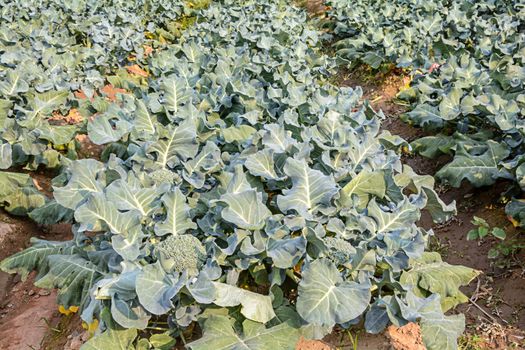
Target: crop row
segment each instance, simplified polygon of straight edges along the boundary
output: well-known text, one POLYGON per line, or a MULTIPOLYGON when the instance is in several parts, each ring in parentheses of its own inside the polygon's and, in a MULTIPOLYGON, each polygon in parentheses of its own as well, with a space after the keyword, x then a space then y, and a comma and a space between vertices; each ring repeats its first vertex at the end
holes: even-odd
POLYGON ((375 68, 390 62, 413 71, 414 79, 410 88, 400 93, 399 98, 411 104, 410 111, 403 117, 409 122, 435 134, 412 142, 413 149, 426 157, 436 157, 443 154, 453 155, 453 160, 436 173, 437 178, 459 187, 464 178, 476 187, 490 185, 501 179, 512 180, 515 184, 504 194, 509 199, 514 196, 507 206, 507 213, 520 225, 525 225, 525 205, 520 199, 525 188, 525 46, 525 3, 518 1, 497 2, 462 0, 434 1, 399 0, 391 1, 375 1, 363 0, 350 3, 333 0, 334 33, 341 39, 337 43, 338 55, 352 61, 361 61, 375 68))

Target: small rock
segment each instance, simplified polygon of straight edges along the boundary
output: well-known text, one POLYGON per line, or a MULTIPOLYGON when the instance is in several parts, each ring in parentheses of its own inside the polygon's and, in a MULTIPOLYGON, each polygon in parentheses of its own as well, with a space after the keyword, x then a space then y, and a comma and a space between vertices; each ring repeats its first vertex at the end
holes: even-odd
POLYGON ((37 293, 41 296, 47 296, 51 294, 52 293, 48 290, 43 289, 41 290, 37 293))
POLYGON ((29 296, 33 296, 35 293, 35 291, 34 290, 30 290, 28 293, 29 296))
POLYGON ((12 308, 15 306, 11 303, 7 305, 8 308, 12 308))
POLYGON ((79 350, 82 345, 86 342, 87 338, 87 337, 84 336, 88 333, 85 333, 81 334, 77 334, 74 336, 72 335, 68 336, 68 341, 64 347, 64 350, 79 350))

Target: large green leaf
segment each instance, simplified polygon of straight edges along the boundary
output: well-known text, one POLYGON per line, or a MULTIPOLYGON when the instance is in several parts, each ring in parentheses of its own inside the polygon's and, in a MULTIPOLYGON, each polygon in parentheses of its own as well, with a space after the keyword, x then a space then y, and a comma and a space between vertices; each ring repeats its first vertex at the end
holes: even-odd
POLYGON ((96 160, 92 159, 86 159, 73 162, 69 165, 69 170, 72 175, 66 186, 60 187, 54 187, 54 197, 59 204, 67 208, 76 209, 77 205, 90 193, 102 192, 103 184, 97 180, 98 173, 103 169, 103 164, 96 160))
POLYGON ((94 285, 105 274, 98 267, 91 262, 78 255, 51 255, 47 256, 49 269, 44 275, 35 282, 36 287, 51 289, 58 288, 58 303, 67 309, 71 306, 85 307, 90 297, 89 292, 94 285))
POLYGON ((410 287, 417 296, 425 297, 432 293, 438 293, 441 297, 442 310, 446 311, 461 303, 468 301, 468 299, 459 289, 459 287, 469 284, 480 272, 464 266, 455 265, 451 265, 442 261, 441 257, 437 252, 428 253, 424 253, 422 257, 411 262, 411 269, 402 273, 400 283, 407 287, 410 287))
POLYGON ((290 158, 286 161, 284 168, 284 173, 291 178, 293 185, 291 189, 283 190, 283 195, 277 196, 277 203, 280 210, 286 213, 290 210, 294 210, 307 219, 311 219, 314 213, 322 207, 330 206, 332 197, 337 193, 337 188, 333 178, 325 175, 320 171, 311 169, 303 159, 301 161, 290 158))
POLYGON ((116 208, 123 211, 132 210, 137 210, 141 215, 146 216, 150 214, 154 207, 154 200, 161 195, 162 188, 158 187, 144 188, 140 186, 131 185, 123 180, 116 180, 109 185, 106 189, 106 196, 109 201, 115 204, 116 208))
POLYGON ((2 144, 0 144, 0 169, 7 169, 11 167, 12 163, 12 148, 10 144, 6 143, 2 144))
POLYGON ((0 174, 0 204, 5 210, 14 215, 27 215, 32 210, 43 206, 46 202, 46 197, 36 189, 30 176, 26 174, 2 171, 0 174))
POLYGON ((23 280, 25 280, 31 271, 43 269, 47 266, 47 257, 51 255, 57 255, 61 254, 66 255, 71 255, 79 249, 71 241, 59 242, 48 241, 32 238, 30 247, 3 260, 0 264, 0 270, 10 273, 20 273, 23 280))
POLYGON ((297 308, 299 315, 309 323, 322 326, 332 326, 338 323, 344 323, 354 319, 361 315, 367 308, 371 297, 370 284, 360 284, 343 280, 341 274, 333 263, 325 259, 319 259, 312 262, 303 273, 298 289, 297 308))
POLYGON ((68 91, 50 91, 45 93, 35 94, 30 102, 31 109, 26 111, 26 118, 17 122, 23 126, 29 127, 35 126, 41 122, 40 118, 50 114, 61 106, 67 101, 68 95, 68 91))
POLYGON ((432 216, 435 222, 442 223, 448 221, 452 216, 456 214, 456 210, 455 201, 447 205, 440 199, 434 188, 435 182, 433 177, 429 175, 417 175, 409 166, 405 165, 403 167, 403 172, 395 176, 395 182, 401 187, 410 189, 412 192, 419 193, 424 192, 427 199, 425 207, 432 216))
POLYGON ((228 205, 226 208, 222 210, 221 214, 223 219, 234 224, 240 228, 256 230, 260 229, 264 226, 266 218, 268 218, 271 214, 270 210, 265 205, 262 201, 262 195, 255 190, 251 189, 238 193, 227 193, 222 196, 220 200, 228 205))
POLYGON ((138 333, 136 329, 133 328, 129 329, 124 329, 115 324, 115 322, 111 319, 111 315, 108 309, 104 309, 101 314, 101 317, 106 324, 107 329, 102 333, 96 335, 81 346, 80 350, 105 350, 109 349, 120 350, 126 350, 135 349, 133 345, 138 333))
POLYGON ((159 263, 144 266, 141 273, 137 274, 136 287, 136 291, 140 302, 146 310, 154 314, 159 315, 167 313, 173 306, 171 299, 175 296, 182 286, 182 284, 176 284, 177 280, 166 274, 159 263))
POLYGON ((270 149, 265 149, 247 157, 245 165, 248 170, 252 175, 259 176, 263 177, 267 179, 278 179, 279 177, 276 173, 275 168, 274 157, 274 152, 270 149))
POLYGON ((16 96, 17 94, 26 92, 29 90, 29 86, 27 82, 23 79, 20 73, 12 70, 8 70, 6 76, 0 83, 0 93, 6 96, 16 96))
POLYGON ((96 144, 101 145, 120 140, 123 136, 130 132, 133 126, 130 122, 124 119, 123 115, 114 110, 111 110, 99 115, 94 116, 88 123, 87 129, 88 131, 88 135, 91 141, 96 144))
POLYGON ((161 88, 164 94, 165 106, 168 111, 173 112, 177 116, 180 106, 187 102, 191 97, 191 90, 187 86, 187 82, 183 79, 175 75, 173 75, 163 79, 161 84, 161 88))
POLYGON ((407 225, 418 220, 420 216, 420 212, 419 208, 407 199, 400 203, 397 207, 390 211, 385 210, 381 208, 374 198, 372 199, 368 205, 368 209, 370 217, 374 218, 376 222, 376 229, 377 233, 406 229, 407 225))
POLYGON ((263 324, 247 320, 243 322, 243 327, 242 334, 238 334, 234 328, 234 320, 226 316, 212 315, 204 323, 202 338, 188 344, 187 347, 192 350, 206 350, 210 349, 219 350, 236 350, 240 349, 261 350, 274 350, 276 349, 289 350, 294 350, 299 337, 299 332, 285 323, 267 329, 263 324))
POLYGON ((241 312, 247 319, 258 322, 266 323, 275 317, 275 313, 272 306, 272 301, 270 296, 257 293, 223 283, 214 282, 215 294, 214 304, 224 307, 231 307, 239 305, 242 305, 241 312))
POLYGON ((352 206, 352 195, 356 195, 359 199, 360 206, 365 208, 368 203, 370 194, 382 198, 383 198, 386 192, 386 186, 384 174, 380 172, 376 172, 362 171, 356 176, 346 185, 342 189, 340 193, 340 201, 343 206, 352 206))
POLYGON ((168 234, 179 235, 186 233, 187 230, 194 229, 198 226, 191 220, 189 213, 189 206, 187 205, 185 197, 177 187, 172 192, 165 194, 161 199, 166 209, 167 215, 166 220, 155 225, 155 233, 160 236, 168 234))
POLYGON ((157 153, 157 163, 162 167, 173 167, 179 163, 179 158, 183 160, 194 157, 198 151, 198 145, 195 139, 197 135, 194 121, 190 119, 183 121, 178 127, 171 127, 160 129, 160 135, 161 139, 148 147, 148 153, 157 153))
POLYGON ((93 193, 87 200, 87 202, 79 206, 75 212, 75 220, 81 224, 80 229, 82 231, 86 230, 93 231, 97 231, 108 230, 116 234, 120 234, 124 236, 134 227, 140 223, 141 215, 136 211, 130 211, 122 213, 118 210, 114 202, 109 201, 103 193, 93 193))
POLYGON ((452 162, 446 165, 436 173, 436 177, 445 180, 455 187, 459 187, 463 179, 466 179, 475 186, 479 187, 493 184, 498 178, 507 177, 509 176, 505 169, 500 166, 500 162, 510 154, 510 150, 505 145, 489 140, 486 144, 486 150, 482 153, 478 155, 468 153, 465 149, 458 150, 452 162))

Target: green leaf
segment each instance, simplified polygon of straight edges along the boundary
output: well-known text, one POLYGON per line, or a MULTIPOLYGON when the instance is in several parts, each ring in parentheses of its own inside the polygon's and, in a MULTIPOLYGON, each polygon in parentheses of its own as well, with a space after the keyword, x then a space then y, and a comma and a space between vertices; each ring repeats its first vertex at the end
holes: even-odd
POLYGON ((326 259, 319 259, 312 262, 302 274, 302 278, 299 284, 297 303, 297 311, 301 317, 309 323, 322 326, 332 326, 338 323, 344 323, 354 319, 361 315, 367 308, 371 297, 370 284, 360 284, 343 280, 341 274, 333 263, 326 259))
POLYGON ((480 272, 467 267, 456 265, 451 265, 443 261, 438 253, 432 252, 425 252, 421 258, 411 261, 411 269, 402 273, 400 279, 400 283, 404 286, 411 287, 416 296, 425 297, 431 293, 438 293, 441 297, 441 304, 443 311, 447 311, 460 303, 465 303, 468 299, 459 289, 459 287, 469 284, 480 272))
POLYGON ((140 222, 141 215, 136 211, 130 211, 122 213, 118 210, 114 202, 109 201, 103 193, 93 193, 88 198, 87 202, 79 206, 75 213, 75 220, 81 224, 79 231, 99 231, 108 230, 116 234, 126 235, 131 228, 137 226, 140 222))
POLYGON ((126 181, 118 179, 120 180, 113 181, 106 189, 106 196, 109 201, 115 204, 116 208, 122 211, 135 210, 139 212, 143 216, 148 216, 155 206, 154 202, 162 193, 162 188, 158 187, 144 188, 136 184, 134 185, 129 185, 126 181))
POLYGON ((439 106, 439 110, 441 114, 441 118, 445 120, 452 120, 458 117, 461 113, 461 106, 460 102, 463 95, 463 90, 459 88, 452 88, 448 94, 444 96, 439 106))
POLYGON ((53 200, 48 202, 44 205, 40 207, 33 209, 29 214, 29 216, 32 220, 41 225, 50 225, 65 222, 72 222, 74 215, 74 211, 70 209, 64 207, 53 200))
POLYGON ((51 255, 47 257, 49 269, 44 275, 35 282, 36 287, 50 289, 58 288, 59 290, 57 299, 59 304, 64 306, 65 310, 72 306, 77 306, 83 309, 89 300, 90 296, 89 292, 94 285, 105 273, 91 262, 78 255, 51 255))
POLYGON ((404 164, 402 173, 395 176, 395 182, 401 187, 410 189, 413 192, 419 194, 423 192, 426 198, 425 210, 426 208, 433 218, 434 222, 441 223, 448 221, 451 217, 457 213, 455 203, 455 201, 447 205, 439 197, 434 189, 435 181, 433 177, 428 175, 418 175, 408 166, 404 164))
POLYGON ((368 205, 369 216, 375 219, 377 224, 376 228, 376 232, 379 233, 397 230, 401 230, 406 228, 408 224, 417 221, 420 216, 420 211, 418 207, 410 203, 408 199, 406 199, 402 202, 396 208, 391 211, 386 211, 380 208, 374 197, 368 205))
POLYGON ((247 320, 242 323, 243 329, 242 334, 238 334, 234 329, 234 320, 226 316, 212 315, 205 321, 203 328, 203 337, 195 341, 188 344, 187 347, 192 350, 206 350, 210 349, 219 350, 235 350, 240 349, 263 350, 273 350, 277 349, 288 350, 294 350, 299 337, 299 332, 286 323, 281 324, 267 329, 263 324, 247 320))
POLYGON ((467 240, 475 240, 479 238, 478 229, 473 229, 469 231, 467 235, 467 240))
POLYGON ((96 160, 92 159, 73 161, 69 166, 69 170, 71 176, 66 186, 60 187, 53 187, 54 191, 53 194, 57 202, 64 207, 71 209, 76 209, 77 205, 86 198, 86 196, 90 193, 102 192, 104 183, 97 181, 98 174, 103 168, 103 164, 96 160))
POLYGON ((215 282, 213 284, 215 288, 215 298, 213 302, 215 304, 222 307, 231 307, 241 305, 241 312, 247 319, 258 322, 266 323, 275 317, 275 313, 272 306, 272 300, 270 296, 253 292, 223 283, 215 282))
POLYGON ((486 227, 483 226, 478 228, 478 234, 480 239, 482 239, 488 235, 489 231, 490 230, 486 227))
POLYGON ((147 148, 148 153, 157 153, 156 163, 161 167, 168 167, 172 168, 179 163, 179 158, 184 161, 189 158, 193 158, 198 153, 198 145, 196 141, 197 133, 194 121, 189 118, 176 127, 168 126, 170 127, 163 128, 159 131, 161 139, 147 148))
POLYGON ((179 189, 175 188, 172 192, 166 193, 161 199, 166 209, 167 215, 166 220, 155 225, 155 233, 160 236, 168 234, 179 235, 184 234, 188 230, 197 228, 196 224, 191 219, 189 212, 189 206, 187 205, 185 196, 181 193, 179 189))
POLYGON ((0 93, 6 96, 15 96, 21 93, 27 92, 30 89, 28 84, 17 71, 8 69, 7 72, 6 77, 0 81, 0 93))
POLYGON ((265 226, 265 221, 271 214, 270 210, 262 202, 262 195, 255 190, 252 189, 238 193, 227 193, 222 196, 220 200, 228 205, 226 208, 222 210, 221 215, 223 219, 236 225, 241 228, 252 230, 258 230, 265 226))
POLYGON ((26 174, 6 172, 2 171, 0 177, 0 206, 3 206, 6 211, 14 215, 26 215, 31 211, 37 208, 44 206, 47 198, 36 189, 30 176, 26 174))
POLYGON ((47 266, 47 257, 53 255, 73 255, 78 249, 71 241, 59 242, 41 240, 33 237, 31 240, 31 247, 30 247, 3 260, 0 264, 0 269, 5 272, 12 273, 17 273, 21 274, 22 280, 25 280, 31 271, 36 270, 45 270, 47 266))
POLYGON ((115 324, 111 318, 111 315, 108 309, 104 309, 101 314, 101 317, 106 324, 107 328, 104 332, 95 336, 87 341, 86 343, 81 346, 80 350, 105 350, 109 349, 120 350, 127 350, 134 349, 133 344, 138 334, 137 329, 132 328, 130 329, 124 329, 115 324))
POLYGON ((356 195, 359 199, 360 207, 365 208, 369 200, 369 195, 373 195, 382 198, 385 196, 386 190, 386 184, 384 174, 380 172, 370 172, 365 170, 361 172, 356 176, 346 185, 342 189, 340 193, 340 201, 343 206, 352 206, 352 195, 356 195))
POLYGON ((316 211, 322 207, 326 207, 330 206, 332 197, 337 193, 337 188, 333 177, 324 175, 321 171, 311 169, 303 159, 301 161, 290 158, 288 158, 284 167, 284 172, 292 179, 292 188, 283 190, 283 195, 277 196, 277 204, 280 210, 285 213, 291 210, 295 210, 302 216, 307 219, 311 219, 316 211))
POLYGON ((161 315, 169 312, 173 305, 171 300, 183 286, 182 284, 177 284, 178 281, 165 273, 160 264, 158 263, 144 266, 141 272, 136 276, 136 292, 141 305, 148 311, 156 315, 161 315))
POLYGON ((148 108, 142 100, 137 99, 135 102, 136 109, 135 112, 135 116, 133 126, 134 135, 138 135, 138 137, 144 138, 148 138, 155 133, 157 128, 157 124, 155 116, 149 113, 148 108))
POLYGON ((491 248, 488 253, 487 255, 489 259, 493 259, 497 258, 500 254, 500 251, 496 248, 491 248))
POLYGON ((432 301, 419 310, 421 317, 420 323, 421 327, 421 331, 424 343, 428 350, 458 350, 457 341, 465 329, 465 319, 464 315, 456 315, 446 316, 441 310, 439 298, 434 298, 432 301))
POLYGON ((3 143, 5 144, 0 144, 0 169, 7 169, 11 167, 12 163, 12 148, 10 144, 8 143, 3 143))
POLYGON ((38 134, 40 139, 48 140, 55 145, 63 145, 67 144, 72 140, 74 136, 77 131, 77 126, 73 125, 65 125, 59 126, 51 125, 48 123, 43 123, 35 130, 38 134))
POLYGON ((186 80, 175 75, 171 75, 171 76, 163 78, 160 87, 164 94, 164 104, 167 110, 174 113, 177 117, 177 113, 180 107, 187 102, 191 98, 191 94, 192 90, 188 88, 186 80))
POLYGON ((498 227, 494 227, 496 228, 493 228, 492 233, 493 236, 501 240, 504 240, 506 238, 506 234, 505 230, 502 229, 498 227))
POLYGON ((436 177, 448 181, 454 187, 459 187, 463 179, 467 179, 472 184, 477 187, 485 186, 493 184, 499 178, 503 178, 508 176, 505 170, 500 168, 500 162, 510 154, 510 150, 505 146, 489 139, 486 144, 486 149, 481 155, 472 155, 463 150, 458 151, 455 156, 453 161, 445 166, 436 173, 436 177))
POLYGON ((53 111, 57 109, 64 104, 67 100, 69 93, 68 91, 50 91, 43 93, 39 94, 35 94, 30 102, 31 109, 26 111, 25 112, 26 116, 25 120, 19 120, 18 123, 25 127, 30 127, 38 125, 41 122, 40 117, 51 115, 53 111))
POLYGON ((232 126, 221 131, 224 138, 227 143, 238 142, 243 142, 248 140, 252 135, 256 133, 256 129, 248 125, 242 125, 238 126, 232 126))
POLYGON ((87 127, 89 137, 92 142, 98 145, 101 145, 118 141, 125 135, 131 131, 133 126, 130 122, 124 119, 123 114, 113 110, 109 110, 106 112, 96 116, 89 120, 87 127))
POLYGON ((267 179, 278 179, 279 177, 275 171, 274 154, 271 149, 265 149, 251 155, 246 158, 245 166, 251 174, 255 176, 259 176, 263 177, 267 179))

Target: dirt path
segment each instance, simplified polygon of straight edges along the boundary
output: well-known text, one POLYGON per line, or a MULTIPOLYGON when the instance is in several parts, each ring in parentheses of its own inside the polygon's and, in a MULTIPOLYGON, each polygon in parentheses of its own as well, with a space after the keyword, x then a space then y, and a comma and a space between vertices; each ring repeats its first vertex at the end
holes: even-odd
MULTIPOLYGON (((33 285, 34 279, 34 273, 29 276, 27 280, 21 281, 20 276, 10 275, 0 271, 0 349, 7 350, 41 349, 43 339, 54 333, 55 325, 59 323, 60 317, 56 303, 56 293, 37 288, 33 285)), ((30 238, 35 237, 50 240, 62 240, 71 239, 71 225, 64 224, 41 227, 24 217, 14 217, 0 210, 0 260, 28 247, 30 238)), ((37 179, 45 188, 47 181, 45 177, 41 176, 37 179)))

